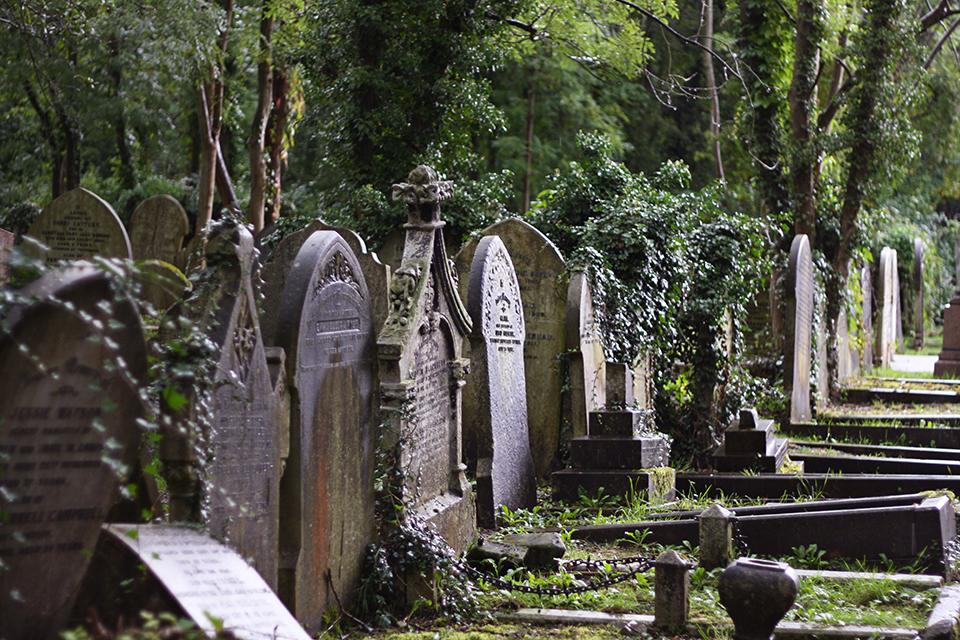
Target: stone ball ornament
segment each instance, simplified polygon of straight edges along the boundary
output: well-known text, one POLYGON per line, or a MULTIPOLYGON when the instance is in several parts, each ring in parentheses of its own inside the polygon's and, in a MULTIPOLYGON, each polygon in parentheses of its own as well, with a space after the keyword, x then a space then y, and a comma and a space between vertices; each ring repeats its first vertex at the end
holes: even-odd
POLYGON ((720 576, 718 590, 720 603, 727 611, 735 626, 733 640, 773 640, 775 627, 794 604, 799 589, 799 579, 795 570, 785 563, 768 560, 741 557, 729 564, 720 576))

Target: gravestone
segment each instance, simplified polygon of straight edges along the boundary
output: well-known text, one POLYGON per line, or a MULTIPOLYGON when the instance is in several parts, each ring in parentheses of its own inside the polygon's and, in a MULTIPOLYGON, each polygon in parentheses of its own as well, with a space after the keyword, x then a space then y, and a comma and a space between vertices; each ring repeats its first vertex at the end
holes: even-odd
POLYGON ((923 241, 919 238, 915 238, 914 243, 914 258, 913 281, 914 304, 913 308, 914 334, 914 349, 918 350, 922 348, 924 340, 924 285, 923 281, 924 265, 924 250, 923 241))
POLYGON ((264 580, 238 553, 205 534, 190 528, 162 525, 113 524, 104 527, 104 535, 126 547, 166 589, 187 615, 206 633, 214 634, 219 626, 240 640, 307 640, 311 638, 283 605, 264 580))
POLYGON ((159 260, 172 264, 176 263, 181 252, 183 239, 190 231, 189 219, 181 204, 174 198, 168 195, 157 195, 146 199, 135 209, 130 219, 130 240, 134 259, 142 260, 159 260))
POLYGON ((9 252, 13 249, 16 236, 16 234, 0 228, 0 286, 6 285, 9 280, 9 252))
POLYGON ((137 459, 140 436, 137 423, 145 411, 137 389, 147 372, 146 348, 136 304, 118 297, 112 277, 90 265, 49 273, 22 292, 36 299, 31 304, 12 307, 4 321, 0 341, 0 369, 3 377, 0 410, 0 526, 0 638, 56 637, 67 617, 99 534, 100 526, 118 494, 117 489, 137 459))
POLYGON ((181 271, 168 262, 157 260, 147 260, 137 264, 134 276, 140 286, 140 298, 144 301, 150 303, 157 312, 161 314, 183 298, 186 291, 192 289, 192 284, 181 271))
POLYGON ((454 550, 461 554, 473 540, 475 516, 471 487, 466 479, 462 462, 461 393, 468 363, 461 356, 463 337, 471 331, 471 321, 458 292, 453 268, 443 242, 440 202, 452 196, 452 183, 439 181, 432 168, 421 166, 411 172, 407 183, 393 185, 393 200, 407 203, 406 238, 401 266, 391 277, 389 315, 377 342, 381 382, 382 408, 387 426, 385 445, 399 459, 400 475, 393 489, 401 498, 410 514, 431 523, 454 550))
POLYGON ((521 296, 514 266, 503 242, 496 236, 485 236, 478 244, 471 269, 467 306, 473 325, 470 335, 471 373, 464 395, 464 432, 465 458, 473 461, 477 487, 478 524, 488 528, 496 528, 496 517, 501 505, 513 510, 533 507, 536 502, 536 477, 530 450, 527 419, 527 399, 524 368, 525 329, 521 296))
POLYGON ((279 503, 277 499, 283 450, 287 449, 286 436, 278 426, 274 389, 259 328, 255 298, 250 276, 254 255, 253 238, 244 226, 223 227, 209 237, 205 251, 208 265, 216 265, 215 274, 190 310, 199 318, 200 327, 216 347, 217 366, 212 375, 212 398, 209 405, 200 403, 192 410, 209 418, 204 434, 186 434, 177 429, 170 430, 161 441, 160 453, 169 490, 171 520, 201 520, 211 534, 227 542, 251 562, 271 587, 276 589, 279 503), (200 514, 197 502, 199 495, 205 496, 204 510, 200 514), (198 465, 203 477, 195 476, 198 465))
POLYGON ((881 251, 880 260, 879 287, 879 324, 877 342, 877 350, 881 367, 889 369, 893 356, 896 352, 897 336, 897 322, 899 315, 899 300, 897 268, 897 251, 885 246, 881 251))
POLYGON ((796 236, 792 242, 786 277, 787 305, 785 324, 784 390, 790 401, 790 422, 805 422, 811 419, 810 390, 810 375, 811 371, 814 292, 812 257, 807 236, 802 234, 796 236))
POLYGON ((570 351, 569 363, 570 387, 565 409, 570 408, 566 418, 569 422, 571 437, 576 438, 588 435, 587 425, 590 413, 603 407, 606 403, 605 361, 599 328, 595 320, 591 292, 585 273, 576 273, 571 278, 568 290, 566 324, 566 342, 570 351))
POLYGON ((406 237, 405 231, 401 229, 395 229, 388 234, 377 252, 386 265, 387 265, 394 271, 399 268, 402 262, 403 258, 404 245, 406 237))
MULTIPOLYGON (((557 455, 560 443, 561 393, 565 373, 559 358, 565 349, 566 283, 564 261, 556 247, 539 231, 522 219, 510 218, 483 229, 483 236, 497 236, 502 240, 513 262, 522 298, 526 338, 523 346, 530 448, 537 476, 545 480, 550 471, 561 467, 557 455)), ((466 299, 470 269, 479 239, 471 239, 456 256, 461 297, 466 299)))
POLYGON ((278 344, 277 330, 281 300, 289 272, 302 245, 315 231, 330 230, 339 233, 351 248, 363 272, 369 292, 373 327, 377 331, 386 320, 390 267, 382 263, 377 253, 369 252, 363 240, 353 231, 343 227, 329 225, 318 218, 304 229, 287 235, 275 248, 270 259, 259 272, 260 288, 263 298, 261 304, 261 330, 266 344, 278 344))
POLYGON ((934 377, 939 378, 960 378, 960 289, 957 289, 952 299, 944 310, 943 327, 943 340, 942 349, 934 366, 934 377))
POLYGON ((25 239, 24 246, 28 255, 42 259, 51 264, 61 261, 91 258, 97 256, 109 257, 132 258, 131 246, 127 231, 111 206, 95 194, 82 188, 77 188, 58 197, 46 207, 30 226, 27 236, 47 246, 46 250, 40 248, 35 242, 25 239))
POLYGON ((862 326, 861 341, 862 345, 861 362, 861 369, 865 374, 872 371, 874 359, 873 337, 874 297, 870 264, 865 264, 860 271, 860 281, 863 298, 862 309, 862 326))
POLYGON ((278 337, 286 350, 288 379, 295 390, 292 414, 290 459, 281 486, 281 596, 311 635, 324 630, 323 612, 339 603, 349 607, 359 586, 365 549, 375 536, 373 453, 377 415, 375 336, 372 323, 370 296, 361 266, 348 243, 336 231, 314 231, 302 244, 287 277, 281 303, 278 337))

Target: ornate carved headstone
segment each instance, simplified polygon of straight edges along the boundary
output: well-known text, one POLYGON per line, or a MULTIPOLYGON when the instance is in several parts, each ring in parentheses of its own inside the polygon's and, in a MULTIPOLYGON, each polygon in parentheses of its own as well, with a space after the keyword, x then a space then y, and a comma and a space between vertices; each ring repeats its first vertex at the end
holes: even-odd
POLYGON ((810 375, 811 371, 814 292, 812 257, 807 235, 797 235, 792 242, 786 278, 787 302, 785 342, 784 379, 785 392, 790 399, 790 421, 795 422, 809 421, 812 415, 810 401, 810 375))
POLYGON ((189 528, 166 525, 114 525, 105 526, 105 534, 123 545, 138 558, 165 588, 199 628, 210 634, 217 632, 217 621, 236 638, 247 640, 307 640, 311 637, 284 606, 263 579, 238 553, 201 532, 189 528))
POLYGON ((250 274, 254 250, 252 237, 245 227, 236 226, 223 229, 208 240, 206 251, 208 265, 217 265, 215 281, 210 283, 194 308, 204 331, 217 347, 218 363, 212 377, 212 406, 195 406, 196 413, 208 415, 208 432, 199 434, 168 433, 161 443, 161 455, 168 484, 172 520, 202 520, 212 535, 224 540, 250 560, 272 589, 277 585, 278 516, 278 488, 286 436, 278 427, 273 386, 258 323, 256 304, 250 274), (206 501, 202 514, 197 511, 198 479, 195 475, 198 463, 206 501), (202 453, 201 459, 196 458, 198 448, 202 453))
MULTIPOLYGON (((524 356, 530 447, 538 477, 546 479, 552 469, 561 467, 556 453, 559 448, 563 381, 565 373, 559 359, 565 348, 565 328, 567 284, 565 280, 565 263, 556 247, 539 231, 523 220, 511 218, 490 226, 482 232, 484 236, 498 236, 503 242, 513 261, 522 298, 526 336, 524 344, 524 356)), ((456 262, 460 278, 460 296, 466 299, 469 274, 478 240, 472 239, 457 253, 456 262)))
POLYGON ((159 260, 172 264, 176 263, 181 252, 183 239, 190 231, 188 217, 181 204, 174 198, 168 195, 157 195, 146 199, 135 209, 130 219, 130 239, 134 259, 142 260, 159 260))
POLYGON ((877 347, 881 367, 889 369, 892 358, 896 351, 897 339, 897 327, 899 315, 899 291, 897 271, 897 252, 889 247, 882 248, 880 258, 879 291, 879 325, 877 347))
POLYGON ((277 330, 281 299, 290 270, 301 247, 312 234, 319 230, 330 230, 339 233, 351 248, 363 271, 370 296, 369 300, 374 330, 378 330, 386 320, 390 267, 382 263, 377 253, 369 252, 363 240, 353 231, 347 228, 329 225, 318 219, 305 228, 286 236, 275 248, 270 259, 260 272, 261 290, 263 297, 261 304, 261 329, 266 344, 277 344, 277 330))
POLYGON ((439 182, 432 168, 421 166, 411 172, 407 183, 394 185, 394 200, 403 200, 409 207, 402 264, 391 279, 389 316, 377 339, 384 413, 392 439, 386 444, 396 447, 403 483, 395 487, 408 511, 433 524, 451 547, 462 553, 473 539, 475 515, 473 501, 462 463, 461 392, 468 363, 461 358, 462 341, 472 324, 457 290, 454 272, 443 242, 439 203, 453 195, 450 182, 439 182))
POLYGON ((570 376, 569 415, 571 437, 575 438, 588 435, 588 424, 589 414, 605 406, 606 402, 605 358, 599 328, 595 321, 592 298, 588 282, 583 272, 572 275, 568 290, 566 328, 566 340, 571 352, 569 363, 570 376))
POLYGON ((360 264, 344 238, 335 231, 314 231, 302 245, 286 280, 281 304, 278 337, 288 353, 288 378, 295 389, 289 463, 281 488, 281 595, 311 634, 323 630, 323 612, 340 604, 349 606, 360 583, 364 551, 375 535, 373 455, 375 425, 379 425, 376 409, 376 354, 368 288, 360 264))
POLYGON ((117 488, 138 456, 139 434, 136 421, 144 414, 138 387, 147 374, 146 350, 138 310, 132 300, 119 298, 108 275, 89 265, 47 274, 23 292, 37 297, 32 304, 13 308, 3 322, 0 334, 0 370, 4 379, 0 399, 0 525, 0 638, 55 637, 62 627, 85 572, 105 516, 118 495, 117 488))
POLYGON ((918 349, 922 348, 924 340, 924 250, 923 241, 919 238, 915 238, 914 243, 914 258, 913 283, 914 301, 913 314, 914 328, 914 348, 918 349))
POLYGON ((513 264, 503 242, 496 236, 485 236, 479 243, 473 259, 467 304, 474 328, 469 337, 471 346, 471 373, 465 392, 464 440, 467 460, 473 460, 477 487, 478 521, 483 527, 496 528, 496 514, 502 505, 512 509, 533 507, 536 502, 536 480, 530 449, 527 422, 527 398, 524 371, 524 353, 525 329, 521 296, 513 264))
POLYGON ((90 258, 95 256, 132 258, 130 241, 125 228, 113 209, 109 204, 91 192, 81 188, 77 188, 58 197, 46 207, 31 225, 27 235, 46 246, 47 250, 41 250, 35 243, 25 239, 24 246, 30 255, 43 259, 49 264, 60 261, 90 258))

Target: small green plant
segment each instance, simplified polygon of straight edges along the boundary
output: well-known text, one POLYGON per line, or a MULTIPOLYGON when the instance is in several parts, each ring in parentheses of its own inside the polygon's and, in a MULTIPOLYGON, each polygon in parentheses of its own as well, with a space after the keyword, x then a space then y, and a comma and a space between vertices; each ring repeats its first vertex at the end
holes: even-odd
POLYGON ((792 548, 793 555, 785 560, 791 566, 811 569, 821 569, 824 563, 825 550, 819 549, 815 543, 808 546, 802 546, 792 548))

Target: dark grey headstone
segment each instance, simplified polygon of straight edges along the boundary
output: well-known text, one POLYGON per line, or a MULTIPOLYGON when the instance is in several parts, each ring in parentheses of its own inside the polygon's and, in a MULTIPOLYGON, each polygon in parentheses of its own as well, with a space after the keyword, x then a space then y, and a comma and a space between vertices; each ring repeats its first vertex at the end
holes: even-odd
POLYGON ((36 297, 34 303, 14 308, 4 321, 5 333, 0 333, 0 368, 3 378, 0 406, 0 537, 0 638, 55 638, 66 619, 97 540, 101 524, 118 494, 117 488, 137 458, 140 437, 137 422, 144 412, 137 385, 146 377, 147 362, 142 328, 135 303, 117 297, 111 277, 87 264, 47 274, 23 292, 36 297))
POLYGON ((397 452, 403 484, 396 487, 409 511, 432 524, 455 551, 463 553, 474 537, 475 517, 472 492, 462 465, 461 392, 468 363, 461 358, 462 343, 472 324, 457 289, 452 262, 447 257, 443 239, 439 203, 452 195, 452 184, 438 181, 434 170, 420 166, 411 173, 407 183, 394 185, 394 198, 408 204, 408 218, 402 264, 391 279, 389 315, 377 341, 384 415, 392 440, 387 443, 403 450, 397 452))
POLYGON ((311 636, 306 633, 259 574, 235 551, 203 533, 190 528, 165 525, 114 525, 105 526, 105 533, 125 545, 162 584, 199 628, 212 635, 216 633, 218 625, 238 639, 253 640, 308 640, 311 636))
POLYGON ((785 319, 786 329, 784 372, 785 391, 790 399, 790 418, 792 422, 807 422, 812 416, 810 401, 810 376, 811 372, 814 289, 812 258, 808 239, 806 235, 797 235, 792 242, 786 279, 787 299, 787 310, 785 319))
POLYGON ((111 206, 99 197, 85 189, 77 188, 58 197, 46 207, 31 225, 27 235, 46 246, 47 250, 42 250, 34 243, 25 238, 24 247, 29 254, 45 260, 50 264, 61 261, 91 258, 97 256, 109 257, 132 258, 131 246, 127 231, 111 206))
MULTIPOLYGON (((524 356, 530 447, 538 477, 546 479, 552 469, 560 466, 558 459, 561 425, 561 393, 565 373, 558 360, 565 349, 566 296, 565 263, 556 247, 539 231, 523 220, 511 218, 485 228, 483 236, 499 236, 511 257, 522 297, 526 337, 524 344, 524 356)), ((478 239, 467 242, 456 257, 461 297, 466 298, 470 270, 478 239)))
POLYGON ((184 441, 183 434, 176 431, 167 434, 161 443, 161 455, 171 495, 171 513, 173 518, 199 519, 213 535, 225 541, 247 558, 273 589, 277 585, 279 494, 279 481, 286 436, 278 426, 273 385, 259 328, 254 293, 250 276, 254 250, 252 236, 246 228, 236 225, 209 239, 206 248, 207 264, 216 266, 213 278, 191 302, 202 329, 216 347, 217 366, 212 375, 212 401, 209 406, 195 406, 194 412, 208 421, 208 429, 194 446, 184 441), (199 514, 193 511, 199 487, 180 487, 178 481, 196 465, 198 450, 205 508, 199 514))
POLYGON ((142 260, 158 260, 173 264, 177 262, 182 248, 182 241, 190 230, 188 217, 181 204, 174 198, 168 195, 157 195, 146 199, 135 209, 130 219, 130 240, 134 259, 142 260))
POLYGON ((923 346, 924 338, 924 286, 923 282, 924 262, 924 247, 922 239, 915 237, 914 244, 914 267, 912 288, 914 295, 913 317, 914 325, 914 348, 919 349, 923 346))
POLYGON ((281 303, 278 338, 287 350, 288 377, 296 390, 291 431, 291 455, 281 488, 283 505, 281 512, 281 595, 311 634, 324 630, 323 612, 339 603, 349 607, 359 586, 365 549, 375 536, 373 458, 376 418, 376 356, 368 287, 357 258, 348 243, 335 231, 314 231, 301 246, 288 275, 281 303))
POLYGON ((513 510, 535 506, 536 500, 536 483, 527 425, 527 400, 524 367, 525 328, 520 291, 512 261, 502 241, 496 236, 485 236, 478 244, 471 270, 467 305, 473 324, 473 330, 469 336, 471 345, 471 372, 464 398, 464 441, 468 459, 472 459, 476 464, 478 521, 481 526, 496 527, 496 517, 501 505, 513 510))
POLYGON ((595 320, 591 292, 585 273, 576 273, 571 278, 567 298, 566 341, 570 351, 569 368, 570 372, 569 413, 565 418, 569 420, 571 437, 581 437, 588 434, 589 413, 605 407, 606 397, 605 360, 600 332, 595 320))

